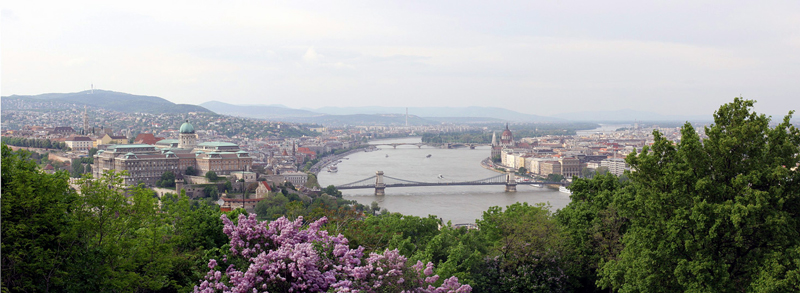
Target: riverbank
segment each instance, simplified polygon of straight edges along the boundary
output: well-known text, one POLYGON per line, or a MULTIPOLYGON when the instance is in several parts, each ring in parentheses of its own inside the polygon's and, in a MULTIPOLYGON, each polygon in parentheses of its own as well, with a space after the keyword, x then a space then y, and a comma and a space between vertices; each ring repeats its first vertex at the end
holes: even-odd
POLYGON ((377 149, 373 146, 367 146, 369 145, 361 147, 346 152, 341 154, 328 156, 324 157, 318 162, 311 167, 308 172, 313 174, 318 177, 320 171, 327 166, 333 162, 337 162, 345 157, 358 152, 365 152, 369 150, 377 149))

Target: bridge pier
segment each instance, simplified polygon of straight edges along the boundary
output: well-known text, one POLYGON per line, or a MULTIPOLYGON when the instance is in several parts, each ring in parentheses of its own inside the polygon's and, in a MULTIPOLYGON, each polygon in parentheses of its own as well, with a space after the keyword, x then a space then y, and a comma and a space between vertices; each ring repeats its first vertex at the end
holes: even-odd
POLYGON ((515 176, 513 172, 509 172, 506 177, 505 192, 517 192, 516 188, 517 182, 516 184, 515 176))
POLYGON ((385 184, 383 181, 383 175, 384 175, 383 171, 376 171, 375 196, 384 196, 385 194, 385 184))

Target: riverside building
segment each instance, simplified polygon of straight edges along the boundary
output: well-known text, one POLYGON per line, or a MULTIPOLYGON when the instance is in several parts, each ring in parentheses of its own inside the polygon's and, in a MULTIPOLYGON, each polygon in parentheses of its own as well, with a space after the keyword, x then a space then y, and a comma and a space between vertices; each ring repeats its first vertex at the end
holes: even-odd
POLYGON ((248 152, 239 149, 238 145, 225 142, 210 142, 196 143, 197 136, 192 125, 187 121, 180 126, 179 140, 160 141, 155 145, 143 144, 111 145, 105 150, 98 151, 94 156, 93 177, 98 178, 106 171, 114 170, 118 172, 127 171, 128 175, 122 177, 124 184, 135 185, 141 182, 152 187, 166 171, 172 171, 178 178, 190 167, 198 171, 198 175, 202 175, 209 171, 213 171, 219 175, 228 175, 235 172, 251 171, 253 159, 248 152))

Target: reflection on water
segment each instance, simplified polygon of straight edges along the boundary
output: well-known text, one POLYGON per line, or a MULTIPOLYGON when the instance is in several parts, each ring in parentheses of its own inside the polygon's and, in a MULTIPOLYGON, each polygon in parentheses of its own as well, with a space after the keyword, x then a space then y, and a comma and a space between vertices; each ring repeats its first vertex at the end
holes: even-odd
MULTIPOLYGON (((343 190, 344 197, 366 205, 376 201, 389 211, 418 216, 435 215, 453 223, 471 223, 480 218, 483 212, 492 206, 505 206, 518 202, 538 203, 549 202, 553 211, 564 207, 569 201, 569 196, 556 190, 522 185, 517 186, 518 192, 506 193, 503 185, 486 186, 417 187, 387 188, 385 196, 373 196, 374 189, 343 190)), ((374 176, 376 171, 381 170, 387 176, 408 180, 425 182, 478 180, 495 176, 499 173, 480 167, 480 161, 489 156, 489 147, 442 149, 425 146, 421 148, 411 145, 394 148, 390 146, 378 146, 378 150, 371 152, 361 152, 350 155, 338 165, 338 173, 321 172, 318 179, 322 186, 343 184, 374 176)), ((419 143, 420 138, 408 138, 374 141, 371 143, 419 143)))

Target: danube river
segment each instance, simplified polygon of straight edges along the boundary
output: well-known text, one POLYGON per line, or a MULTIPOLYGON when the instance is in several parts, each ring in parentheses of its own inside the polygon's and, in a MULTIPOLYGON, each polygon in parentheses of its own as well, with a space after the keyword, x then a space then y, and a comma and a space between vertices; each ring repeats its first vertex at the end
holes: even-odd
MULTIPOLYGON (((344 198, 357 201, 362 204, 369 205, 376 200, 381 207, 393 212, 423 217, 434 215, 455 224, 466 223, 473 223, 491 206, 506 206, 518 202, 538 203, 549 202, 553 211, 564 207, 570 202, 569 195, 550 188, 541 188, 528 185, 517 185, 518 192, 504 193, 504 185, 483 186, 413 187, 386 188, 386 196, 374 196, 374 189, 363 189, 343 190, 344 198)), ((479 163, 490 155, 490 148, 486 146, 475 148, 442 149, 426 146, 419 148, 413 146, 399 146, 395 149, 390 146, 378 146, 378 150, 370 152, 360 152, 349 155, 338 164, 338 173, 330 173, 325 170, 320 172, 318 180, 321 186, 345 184, 373 176, 380 169, 387 176, 414 181, 426 182, 449 181, 471 181, 495 176, 500 174, 482 167, 479 163)), ((420 137, 371 141, 371 144, 390 143, 420 143, 420 137)))

